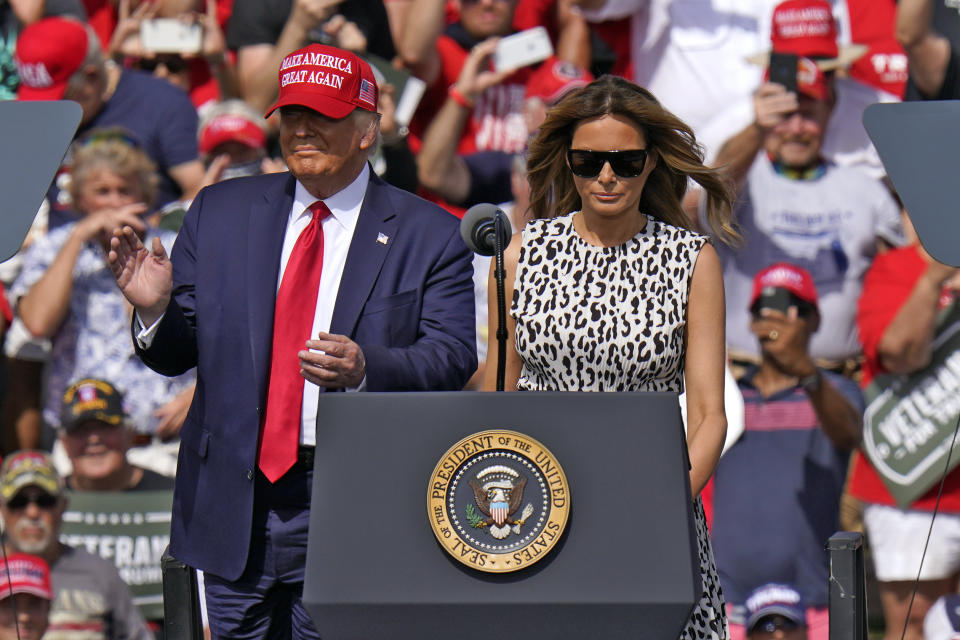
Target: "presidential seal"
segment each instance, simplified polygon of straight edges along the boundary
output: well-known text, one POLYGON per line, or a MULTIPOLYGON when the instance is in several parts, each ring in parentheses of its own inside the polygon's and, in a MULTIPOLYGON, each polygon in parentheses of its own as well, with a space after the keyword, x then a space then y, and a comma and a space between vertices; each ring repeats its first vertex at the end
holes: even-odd
POLYGON ((434 468, 428 489, 428 516, 435 535, 443 548, 458 561, 474 569, 493 573, 510 572, 525 568, 545 557, 561 538, 569 516, 570 496, 567 481, 560 465, 551 452, 536 440, 517 432, 506 430, 488 430, 468 436, 449 449, 434 468))

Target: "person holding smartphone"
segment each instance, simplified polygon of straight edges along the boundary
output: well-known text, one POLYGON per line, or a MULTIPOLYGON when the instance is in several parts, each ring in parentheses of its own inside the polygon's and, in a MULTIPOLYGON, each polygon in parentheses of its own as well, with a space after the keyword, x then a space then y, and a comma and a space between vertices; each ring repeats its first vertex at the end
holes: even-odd
POLYGON ((194 106, 202 113, 218 100, 240 97, 234 66, 228 56, 226 38, 220 25, 216 0, 190 0, 181 7, 168 6, 161 2, 136 2, 132 0, 119 0, 117 7, 117 25, 113 32, 108 49, 109 56, 122 66, 149 73, 170 83, 188 93, 194 106))
MULTIPOLYGON (((735 363, 758 364, 762 358, 760 346, 750 330, 749 298, 755 273, 777 262, 787 262, 808 269, 820 293, 819 311, 822 330, 812 335, 809 347, 811 357, 831 370, 853 373, 859 365, 860 348, 855 325, 855 308, 869 264, 881 250, 904 243, 899 209, 881 181, 859 168, 832 161, 824 150, 837 100, 836 72, 859 53, 836 45, 836 28, 829 4, 824 0, 787 0, 774 9, 772 53, 765 54, 771 80, 759 86, 754 96, 754 121, 722 146, 715 163, 738 190, 734 215, 743 232, 744 243, 736 248, 719 246, 727 298, 727 337, 730 356, 735 363), (793 79, 784 63, 792 60, 793 79), (794 92, 779 82, 795 86, 794 92)), ((701 215, 701 228, 709 232, 713 227, 701 215)))
POLYGON ((732 640, 743 640, 756 617, 749 615, 750 591, 756 584, 790 583, 802 597, 809 640, 826 640, 828 635, 828 559, 823 550, 826 540, 839 528, 838 515, 850 451, 860 442, 863 400, 856 384, 840 375, 818 368, 809 354, 810 339, 820 326, 818 293, 809 271, 789 263, 777 263, 755 274, 751 296, 749 330, 760 346, 762 363, 749 369, 738 383, 745 405, 744 433, 719 462, 714 476, 712 533, 718 572, 729 610, 732 640))
MULTIPOLYGON (((428 129, 436 118, 462 120, 455 151, 459 154, 488 152, 521 153, 527 145, 528 135, 524 112, 527 85, 534 73, 534 64, 546 60, 554 48, 558 58, 586 66, 588 60, 577 54, 580 48, 565 46, 578 40, 578 33, 586 34, 585 22, 562 2, 556 2, 557 37, 552 44, 543 28, 516 30, 530 12, 519 0, 460 0, 450 5, 457 10, 457 21, 447 24, 447 3, 443 0, 414 0, 408 13, 418 20, 407 20, 397 49, 405 67, 428 85, 409 127, 410 149, 418 155, 427 142, 428 129), (538 52, 537 56, 526 57, 532 50, 538 52)), ((448 197, 439 190, 428 192, 435 201, 448 197)), ((444 204, 450 211, 460 212, 450 199, 444 204)))

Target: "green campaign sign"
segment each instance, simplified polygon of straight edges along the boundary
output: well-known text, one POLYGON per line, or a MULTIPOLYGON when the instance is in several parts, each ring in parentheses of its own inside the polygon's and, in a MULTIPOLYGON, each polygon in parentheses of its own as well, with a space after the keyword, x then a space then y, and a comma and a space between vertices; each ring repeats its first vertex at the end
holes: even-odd
POLYGON ((160 561, 169 540, 173 491, 135 491, 130 492, 67 492, 69 503, 63 518, 60 541, 70 546, 81 548, 114 563, 121 577, 130 588, 135 602, 146 619, 163 619, 162 579, 160 561))
MULTIPOLYGON (((938 483, 944 471, 960 412, 960 315, 954 305, 941 322, 934 344, 931 363, 920 371, 904 376, 878 375, 865 392, 864 434, 863 449, 900 507, 906 507, 938 483)), ((960 464, 960 439, 950 457, 950 470, 960 464)))

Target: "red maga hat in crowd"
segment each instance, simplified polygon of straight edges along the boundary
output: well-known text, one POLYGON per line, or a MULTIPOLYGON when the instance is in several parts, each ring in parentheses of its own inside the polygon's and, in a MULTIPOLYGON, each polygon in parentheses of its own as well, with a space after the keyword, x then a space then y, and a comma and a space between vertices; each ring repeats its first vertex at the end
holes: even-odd
POLYGON ((16 45, 15 60, 20 80, 18 100, 59 100, 64 97, 69 79, 82 65, 87 55, 89 44, 89 36, 83 24, 71 18, 49 17, 38 21, 26 27, 19 35, 16 45))
POLYGON ((593 81, 593 76, 589 71, 582 69, 570 62, 551 56, 538 67, 530 76, 526 85, 526 98, 538 97, 549 105, 558 101, 567 94, 575 89, 583 87, 593 81))
POLYGON ((353 53, 327 45, 313 44, 293 52, 284 58, 279 69, 279 99, 267 112, 267 116, 281 106, 296 105, 305 106, 330 118, 339 119, 349 115, 356 107, 376 113, 378 104, 379 90, 370 65, 353 53))
MULTIPOLYGON (((798 56, 813 59, 821 70, 826 71, 848 66, 867 53, 868 47, 861 45, 838 45, 837 39, 838 35, 831 5, 825 0, 787 0, 774 7, 771 29, 772 52, 794 54, 798 56)), ((747 57, 749 62, 766 66, 769 62, 770 50, 747 57)))
POLYGON ((812 276, 807 270, 789 263, 781 262, 772 265, 758 272, 754 278, 749 308, 753 306, 765 289, 772 288, 782 288, 789 291, 798 298, 815 306, 818 306, 818 296, 812 276))
POLYGON ((12 594, 28 593, 47 600, 53 599, 49 567, 45 561, 35 556, 24 554, 9 554, 4 561, 0 560, 0 599, 5 599, 12 594))
POLYGON ((266 136, 263 128, 248 118, 238 114, 222 114, 212 118, 201 127, 199 138, 199 149, 201 153, 208 154, 221 145, 227 142, 237 142, 251 148, 259 149, 266 148, 266 136))

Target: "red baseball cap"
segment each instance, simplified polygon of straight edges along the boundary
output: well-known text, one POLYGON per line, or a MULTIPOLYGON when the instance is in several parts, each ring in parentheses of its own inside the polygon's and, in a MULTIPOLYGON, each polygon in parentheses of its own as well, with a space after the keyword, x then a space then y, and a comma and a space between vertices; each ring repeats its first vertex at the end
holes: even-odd
POLYGON ((831 5, 825 0, 787 0, 776 6, 773 12, 771 31, 772 50, 781 53, 792 53, 803 57, 835 58, 839 55, 836 26, 833 17, 831 5))
POLYGON ((49 600, 53 599, 49 566, 43 559, 32 555, 22 554, 12 554, 7 556, 6 562, 0 561, 0 599, 5 599, 12 594, 27 593, 49 600))
POLYGON ((199 149, 201 153, 208 154, 220 145, 227 142, 237 142, 252 148, 260 149, 265 148, 266 138, 263 128, 248 118, 237 114, 223 114, 212 118, 201 128, 199 139, 199 149))
POLYGON ((750 301, 749 308, 752 308, 765 289, 772 288, 785 288, 798 298, 815 306, 818 306, 818 297, 815 285, 811 274, 806 270, 793 264, 781 262, 772 265, 762 270, 755 275, 750 301))
MULTIPOLYGON (((771 27, 771 37, 772 51, 800 56, 813 59, 822 70, 827 71, 849 66, 867 52, 868 47, 857 44, 840 46, 837 42, 838 34, 830 3, 825 0, 785 0, 774 8, 771 27)), ((746 57, 747 61, 766 66, 769 61, 770 50, 746 57)))
POLYGON ((572 63, 551 56, 538 67, 530 76, 526 84, 526 98, 536 97, 541 99, 548 104, 555 103, 572 90, 585 86, 594 80, 594 76, 588 71, 580 68, 572 63))
POLYGON ((284 58, 279 68, 279 100, 265 113, 268 118, 276 108, 288 105, 302 105, 333 119, 344 118, 356 108, 377 112, 379 90, 373 72, 369 64, 353 53, 329 45, 313 44, 293 52, 284 58))
POLYGON ((14 56, 20 81, 18 100, 61 100, 64 96, 69 78, 82 66, 87 54, 89 43, 87 30, 81 22, 70 18, 50 17, 38 21, 26 27, 19 35, 14 56))

